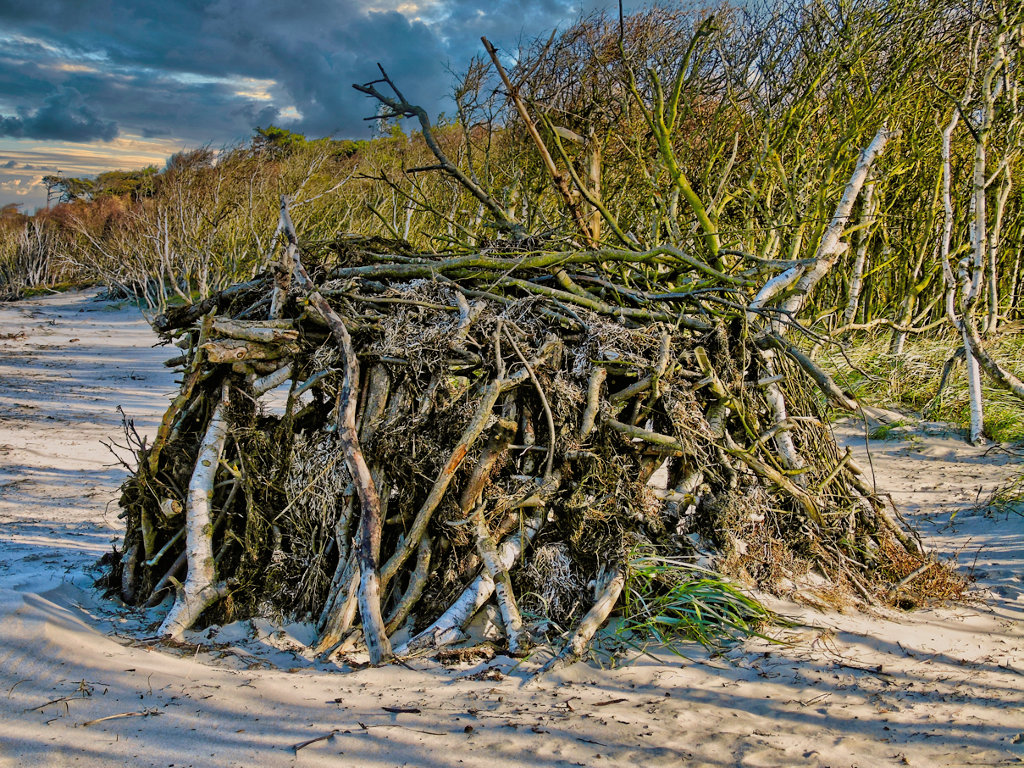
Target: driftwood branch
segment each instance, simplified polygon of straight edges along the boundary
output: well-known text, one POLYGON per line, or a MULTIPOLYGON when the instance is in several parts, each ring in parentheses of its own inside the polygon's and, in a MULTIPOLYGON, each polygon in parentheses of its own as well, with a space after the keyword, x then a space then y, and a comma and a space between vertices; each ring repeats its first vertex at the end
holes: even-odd
POLYGON ((229 584, 215 579, 210 500, 213 494, 213 486, 227 434, 226 412, 230 389, 226 380, 221 387, 221 395, 202 443, 189 486, 186 515, 188 576, 171 609, 158 630, 158 634, 165 637, 176 638, 193 625, 203 611, 226 594, 229 584))
POLYGON ((363 84, 353 84, 353 88, 376 99, 391 111, 382 118, 403 117, 416 118, 419 122, 424 140, 430 150, 438 160, 437 168, 458 181, 464 187, 491 213, 498 228, 518 237, 526 235, 524 229, 519 222, 478 184, 457 166, 450 161, 437 142, 430 119, 424 109, 405 100, 401 93, 380 64, 377 64, 383 78, 363 84), (380 83, 384 83, 393 91, 394 97, 386 95, 375 86, 380 83))
POLYGON ((295 281, 307 295, 307 299, 327 322, 342 356, 343 372, 342 386, 339 395, 339 419, 338 430, 346 463, 356 488, 361 507, 361 535, 358 547, 358 558, 360 574, 359 603, 365 641, 373 664, 378 664, 391 657, 391 650, 381 613, 380 598, 380 577, 378 566, 382 520, 378 493, 359 443, 356 424, 359 372, 359 366, 351 338, 342 320, 320 293, 306 272, 298 255, 297 240, 287 209, 287 199, 282 196, 281 207, 282 225, 290 247, 295 246, 294 267, 295 281))

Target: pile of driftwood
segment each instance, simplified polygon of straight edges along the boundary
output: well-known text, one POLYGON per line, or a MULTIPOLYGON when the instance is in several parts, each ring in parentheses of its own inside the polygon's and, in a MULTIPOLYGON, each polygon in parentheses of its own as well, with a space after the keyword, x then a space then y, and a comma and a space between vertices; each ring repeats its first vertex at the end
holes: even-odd
POLYGON ((552 253, 496 247, 490 252, 444 257, 412 254, 402 244, 353 239, 301 250, 282 203, 283 255, 264 276, 158 318, 157 328, 180 347, 181 388, 122 493, 127 539, 110 579, 129 604, 153 606, 174 599, 158 633, 173 639, 200 620, 227 621, 265 612, 315 620, 320 654, 365 646, 373 663, 454 643, 485 604, 496 604, 509 653, 523 653, 539 618, 573 630, 560 659, 577 657, 616 605, 637 553, 695 559, 708 549, 718 570, 763 589, 785 591, 811 571, 834 588, 868 601, 885 600, 899 582, 926 564, 916 545, 868 486, 848 451, 838 450, 820 416, 826 397, 845 397, 820 370, 768 324, 758 328, 744 298, 750 276, 728 275, 673 249, 552 253))

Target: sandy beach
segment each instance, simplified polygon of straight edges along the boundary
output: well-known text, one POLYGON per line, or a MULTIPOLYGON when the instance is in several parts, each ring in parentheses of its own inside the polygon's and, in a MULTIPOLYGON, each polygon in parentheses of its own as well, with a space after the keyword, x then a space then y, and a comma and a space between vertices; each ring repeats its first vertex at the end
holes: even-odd
POLYGON ((93 586, 97 560, 122 533, 115 498, 125 472, 105 444, 123 442, 120 407, 141 434, 152 435, 175 387, 173 374, 161 364, 169 356, 136 308, 100 299, 90 290, 0 305, 0 766, 484 766, 899 766, 1014 765, 1024 763, 1024 516, 1012 512, 987 515, 974 506, 1022 467, 1024 449, 1001 446, 972 447, 943 425, 925 424, 889 440, 865 440, 863 425, 849 422, 836 430, 933 549, 954 558, 977 578, 970 602, 914 611, 821 611, 786 601, 772 605, 799 625, 776 633, 784 644, 754 639, 716 656, 695 645, 683 649, 686 659, 658 649, 614 668, 584 662, 535 684, 523 684, 538 661, 503 658, 448 668, 429 660, 347 672, 307 657, 308 627, 257 620, 190 633, 186 645, 171 648, 145 640, 166 608, 138 611, 104 598, 93 586))

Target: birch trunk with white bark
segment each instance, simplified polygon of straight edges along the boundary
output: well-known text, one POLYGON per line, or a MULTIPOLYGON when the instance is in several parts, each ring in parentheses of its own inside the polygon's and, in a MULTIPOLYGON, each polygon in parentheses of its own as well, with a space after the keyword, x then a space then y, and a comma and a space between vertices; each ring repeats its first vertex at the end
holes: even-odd
POLYGON ((215 582, 215 572, 212 533, 211 503, 216 473, 227 435, 227 421, 225 415, 228 402, 229 386, 226 380, 222 386, 221 396, 212 416, 201 446, 188 490, 186 513, 186 546, 188 569, 185 583, 178 593, 171 609, 158 630, 160 637, 176 638, 193 625, 203 611, 226 594, 227 584, 215 582))

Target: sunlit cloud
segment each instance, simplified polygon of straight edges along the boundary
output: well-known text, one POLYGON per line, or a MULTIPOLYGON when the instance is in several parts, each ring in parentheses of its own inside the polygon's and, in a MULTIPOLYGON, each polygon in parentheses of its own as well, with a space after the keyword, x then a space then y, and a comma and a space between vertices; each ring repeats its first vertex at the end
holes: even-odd
POLYGON ((265 91, 238 90, 233 92, 234 94, 241 97, 264 101, 268 101, 272 99, 271 94, 265 91))
POLYGON ((70 175, 81 175, 106 169, 111 161, 121 163, 124 168, 137 168, 152 164, 162 165, 168 156, 182 149, 182 143, 176 140, 149 139, 136 135, 124 135, 107 144, 83 146, 66 142, 42 143, 29 140, 0 140, 0 158, 13 160, 18 164, 44 167, 70 175))
POLYGON ((253 78, 233 78, 231 79, 225 79, 224 83, 229 83, 237 87, 233 94, 241 97, 264 101, 270 101, 273 97, 271 91, 278 84, 273 80, 264 80, 253 78))
POLYGON ((90 177, 112 169, 136 169, 154 165, 161 169, 169 156, 185 148, 179 140, 147 138, 130 134, 120 136, 111 142, 85 146, 68 142, 56 142, 44 143, 27 139, 0 139, 0 195, 17 196, 28 212, 46 204, 46 190, 41 178, 46 175, 62 175, 72 177, 90 177))
POLYGON ((8 180, 0 181, 0 192, 6 196, 22 197, 26 197, 33 193, 32 187, 35 185, 32 180, 27 180, 23 178, 17 178, 8 180))
POLYGON ((80 63, 68 62, 59 62, 53 66, 59 71, 66 72, 91 73, 95 73, 100 71, 98 67, 80 63))
POLYGON ((408 0, 376 0, 365 5, 365 11, 369 13, 377 13, 394 11, 412 20, 419 20, 424 13, 444 4, 436 0, 422 0, 418 2, 412 2, 408 0))
MULTIPOLYGON (((100 49, 84 49, 59 44, 38 36, 18 34, 6 34, 0 33, 0 46, 9 51, 14 51, 23 56, 31 52, 36 58, 43 54, 59 62, 63 62, 69 67, 88 67, 83 61, 90 61, 99 64, 109 60, 107 53, 100 49)), ((65 71, 75 71, 69 69, 65 71)))

